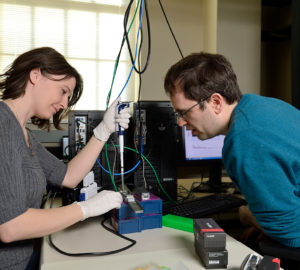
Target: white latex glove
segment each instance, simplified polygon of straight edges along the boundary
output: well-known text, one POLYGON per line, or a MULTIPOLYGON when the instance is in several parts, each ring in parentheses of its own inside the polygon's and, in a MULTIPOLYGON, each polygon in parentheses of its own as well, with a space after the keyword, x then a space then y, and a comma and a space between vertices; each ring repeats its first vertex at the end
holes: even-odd
POLYGON ((112 133, 116 131, 117 124, 118 124, 125 129, 129 128, 128 127, 130 115, 129 112, 129 108, 125 108, 121 110, 117 115, 116 113, 116 109, 117 105, 120 100, 120 96, 111 104, 105 113, 103 119, 99 125, 93 130, 95 137, 99 140, 103 141, 107 141, 112 133))
POLYGON ((106 190, 105 190, 96 194, 96 195, 85 201, 77 202, 76 203, 80 206, 83 213, 83 220, 90 217, 101 215, 115 208, 119 209, 121 206, 122 200, 123 202, 122 195, 118 192, 106 190))

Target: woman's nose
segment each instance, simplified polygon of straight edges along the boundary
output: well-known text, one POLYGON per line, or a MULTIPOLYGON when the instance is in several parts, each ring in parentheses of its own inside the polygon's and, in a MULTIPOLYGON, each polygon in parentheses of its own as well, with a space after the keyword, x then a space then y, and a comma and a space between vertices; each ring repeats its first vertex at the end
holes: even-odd
POLYGON ((69 100, 67 96, 65 96, 62 101, 61 103, 62 109, 66 109, 68 106, 68 100, 69 100))

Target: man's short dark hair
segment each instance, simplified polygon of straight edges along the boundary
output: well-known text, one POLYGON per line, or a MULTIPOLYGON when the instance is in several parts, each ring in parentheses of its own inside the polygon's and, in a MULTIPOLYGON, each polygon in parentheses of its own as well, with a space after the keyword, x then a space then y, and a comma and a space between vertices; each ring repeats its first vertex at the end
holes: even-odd
POLYGON ((171 96, 175 90, 175 84, 178 84, 183 92, 185 97, 188 99, 199 101, 209 98, 214 93, 218 93, 224 97, 228 104, 231 104, 241 99, 242 95, 237 82, 237 78, 228 60, 223 56, 219 54, 213 54, 201 52, 199 53, 194 53, 189 55, 170 67, 165 77, 164 86, 166 93, 171 96))

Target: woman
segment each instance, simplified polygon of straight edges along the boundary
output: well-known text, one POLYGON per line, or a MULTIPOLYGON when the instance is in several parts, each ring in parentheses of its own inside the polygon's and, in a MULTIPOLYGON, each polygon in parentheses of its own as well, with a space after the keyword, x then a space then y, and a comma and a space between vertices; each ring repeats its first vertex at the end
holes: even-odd
POLYGON ((124 128, 128 128, 129 116, 128 108, 123 110, 115 118, 115 111, 118 100, 114 101, 105 114, 103 120, 94 130, 94 134, 82 151, 66 165, 51 154, 37 142, 30 131, 26 129, 26 124, 29 119, 40 128, 49 128, 51 117, 55 127, 59 129, 59 123, 81 96, 83 86, 81 77, 77 71, 67 63, 64 57, 52 48, 44 47, 31 50, 17 57, 7 71, 1 75, 0 88, 2 92, 2 102, 0 102, 0 240, 0 255, 1 269, 25 269, 28 265, 33 252, 33 239, 41 237, 63 229, 79 221, 92 216, 100 215, 114 208, 119 208, 123 199, 119 192, 105 191, 99 193, 89 200, 54 209, 40 209, 41 201, 47 183, 74 189, 91 169, 101 150, 118 123, 124 128))

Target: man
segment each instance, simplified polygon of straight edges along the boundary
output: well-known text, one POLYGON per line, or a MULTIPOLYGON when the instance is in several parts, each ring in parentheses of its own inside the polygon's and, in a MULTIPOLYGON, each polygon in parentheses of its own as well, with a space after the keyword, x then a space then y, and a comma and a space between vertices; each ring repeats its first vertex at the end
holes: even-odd
POLYGON ((220 134, 226 135, 222 152, 224 166, 229 176, 247 200, 249 209, 243 215, 254 225, 275 240, 287 246, 300 247, 300 111, 288 104, 278 99, 264 97, 252 94, 242 94, 237 83, 237 79, 231 65, 221 54, 196 53, 188 56, 172 66, 167 72, 164 84, 166 93, 170 96, 171 101, 178 117, 178 126, 184 126, 200 139, 204 140, 220 134))

